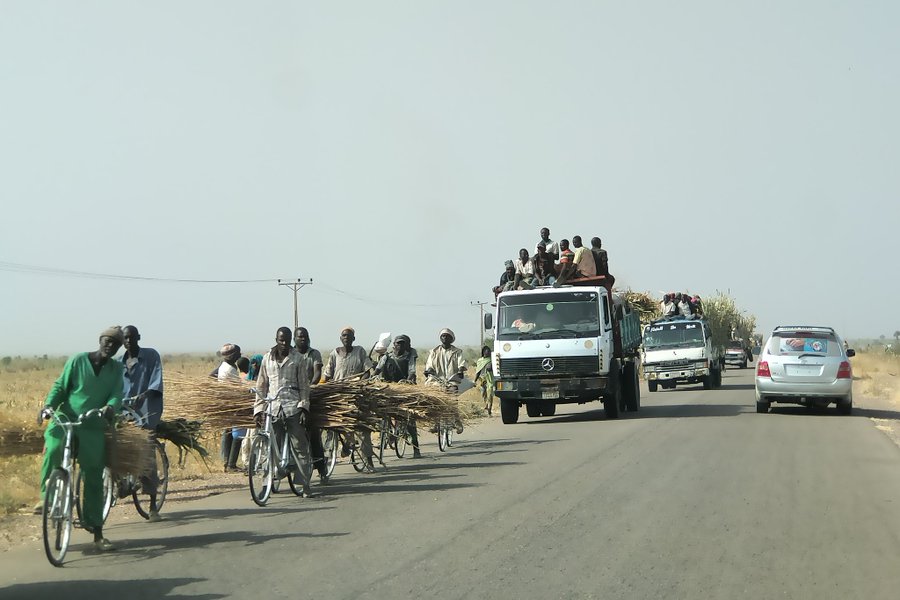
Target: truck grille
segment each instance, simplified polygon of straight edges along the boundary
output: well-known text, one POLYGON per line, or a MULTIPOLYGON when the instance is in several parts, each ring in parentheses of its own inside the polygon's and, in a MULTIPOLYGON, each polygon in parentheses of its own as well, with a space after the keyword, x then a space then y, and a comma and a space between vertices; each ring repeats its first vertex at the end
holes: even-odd
POLYGON ((499 369, 501 378, 521 376, 548 376, 571 375, 590 375, 599 373, 599 358, 595 356, 578 356, 574 357, 548 357, 500 359, 499 369), (553 363, 553 367, 550 371, 544 368, 544 361, 549 359, 553 363))

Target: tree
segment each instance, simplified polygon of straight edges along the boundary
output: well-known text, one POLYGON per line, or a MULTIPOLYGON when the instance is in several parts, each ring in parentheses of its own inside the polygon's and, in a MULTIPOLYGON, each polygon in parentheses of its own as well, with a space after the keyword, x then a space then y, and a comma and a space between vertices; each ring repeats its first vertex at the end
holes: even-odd
POLYGON ((893 334, 895 341, 900 341, 900 331, 895 331, 893 334))

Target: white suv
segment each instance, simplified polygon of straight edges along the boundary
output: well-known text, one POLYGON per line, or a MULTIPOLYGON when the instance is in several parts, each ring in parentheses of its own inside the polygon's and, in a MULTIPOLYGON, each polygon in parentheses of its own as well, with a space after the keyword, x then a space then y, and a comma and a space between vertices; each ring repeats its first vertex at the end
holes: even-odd
POLYGON ((767 413, 772 402, 800 404, 808 406, 825 406, 833 402, 841 414, 850 414, 852 410, 852 369, 848 359, 856 354, 852 349, 845 350, 843 342, 831 327, 783 326, 775 328, 763 348, 758 360, 755 381, 757 413, 767 413))

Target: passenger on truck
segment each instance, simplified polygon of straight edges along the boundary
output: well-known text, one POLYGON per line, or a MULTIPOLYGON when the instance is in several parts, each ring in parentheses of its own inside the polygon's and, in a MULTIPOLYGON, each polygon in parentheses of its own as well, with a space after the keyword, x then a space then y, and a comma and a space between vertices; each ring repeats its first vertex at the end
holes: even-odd
POLYGON ((537 252, 532 258, 532 268, 535 278, 534 282, 536 286, 552 286, 556 280, 556 272, 553 257, 547 252, 544 242, 539 242, 537 246, 537 252))
POLYGON ((505 270, 500 278, 499 285, 494 287, 493 291, 496 297, 500 292, 512 290, 515 282, 515 267, 512 260, 507 260, 505 263, 505 270))
POLYGON ((680 314, 686 318, 691 318, 693 314, 692 308, 690 302, 690 296, 686 293, 677 295, 680 296, 680 300, 678 303, 678 309, 680 314))
MULTIPOLYGON (((540 230, 540 236, 541 238, 538 244, 543 243, 545 246, 547 252, 552 258, 554 262, 560 259, 560 244, 550 239, 550 230, 545 227, 540 230)), ((535 253, 537 253, 537 246, 535 249, 535 253)))
POLYGON ((559 264, 556 265, 557 279, 555 286, 561 285, 575 276, 574 253, 569 248, 569 242, 566 238, 559 242, 560 252, 559 264))
POLYGON ((594 256, 596 269, 596 274, 600 276, 604 276, 609 284, 610 289, 615 281, 615 277, 609 273, 608 260, 608 255, 606 250, 602 248, 602 240, 598 237, 591 238, 591 251, 594 256))
POLYGON ((581 237, 577 235, 572 238, 572 246, 575 248, 573 262, 575 269, 576 277, 595 277, 597 274, 593 253, 583 246, 581 237))
POLYGON ((675 294, 671 292, 665 296, 668 298, 665 302, 663 312, 663 317, 673 317, 678 315, 678 307, 675 301, 675 294))
POLYGON ((529 256, 527 249, 523 248, 519 250, 519 257, 515 263, 515 268, 514 289, 533 289, 534 285, 534 268, 529 256))

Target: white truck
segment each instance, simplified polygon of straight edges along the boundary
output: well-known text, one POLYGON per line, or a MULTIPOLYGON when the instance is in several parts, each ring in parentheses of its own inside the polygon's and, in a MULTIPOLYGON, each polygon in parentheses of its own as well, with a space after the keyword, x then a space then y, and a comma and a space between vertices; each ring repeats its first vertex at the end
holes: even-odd
POLYGON ((494 333, 493 369, 495 376, 495 393, 500 401, 502 422, 512 425, 518 421, 520 406, 525 405, 528 417, 553 416, 558 404, 580 403, 602 399, 606 416, 611 419, 617 418, 622 410, 637 411, 640 405, 638 362, 641 335, 639 318, 624 299, 606 288, 602 276, 592 278, 585 284, 504 292, 497 296, 495 315, 485 314, 485 327, 494 333))
POLYGON ((643 372, 650 392, 656 392, 658 388, 673 389, 679 384, 689 384, 702 383, 704 390, 720 386, 722 381, 723 349, 714 342, 714 336, 709 324, 705 319, 677 317, 670 317, 654 321, 644 327, 642 355, 643 372))

